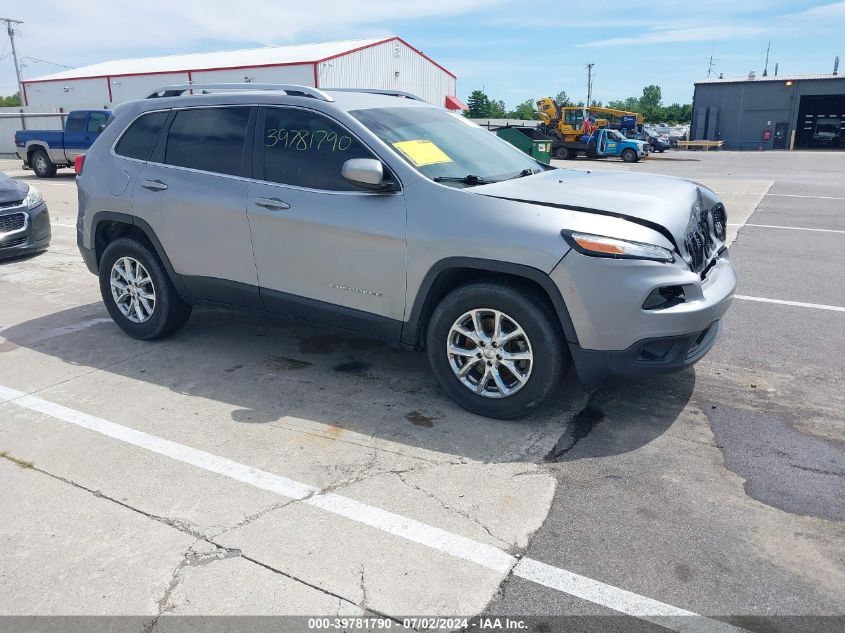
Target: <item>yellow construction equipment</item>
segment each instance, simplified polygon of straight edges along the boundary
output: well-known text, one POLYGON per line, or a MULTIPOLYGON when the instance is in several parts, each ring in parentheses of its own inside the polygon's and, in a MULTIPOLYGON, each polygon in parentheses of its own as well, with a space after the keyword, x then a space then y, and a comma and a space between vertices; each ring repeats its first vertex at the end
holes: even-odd
POLYGON ((641 133, 644 122, 643 116, 639 113, 594 106, 587 108, 575 106, 560 106, 552 97, 545 97, 536 102, 538 112, 542 120, 544 131, 548 134, 552 134, 565 142, 576 142, 583 134, 582 129, 585 113, 589 117, 595 117, 595 127, 601 128, 606 127, 618 129, 628 136, 635 136, 641 133))

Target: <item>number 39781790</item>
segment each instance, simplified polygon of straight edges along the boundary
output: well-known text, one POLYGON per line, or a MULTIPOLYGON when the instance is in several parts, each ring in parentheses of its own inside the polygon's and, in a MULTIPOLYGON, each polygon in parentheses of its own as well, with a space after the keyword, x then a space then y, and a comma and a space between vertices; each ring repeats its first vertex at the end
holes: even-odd
POLYGON ((313 150, 346 151, 352 144, 352 138, 348 135, 343 134, 339 136, 336 132, 328 130, 312 130, 276 129, 267 129, 267 135, 265 141, 265 147, 269 148, 276 147, 301 151, 313 150))

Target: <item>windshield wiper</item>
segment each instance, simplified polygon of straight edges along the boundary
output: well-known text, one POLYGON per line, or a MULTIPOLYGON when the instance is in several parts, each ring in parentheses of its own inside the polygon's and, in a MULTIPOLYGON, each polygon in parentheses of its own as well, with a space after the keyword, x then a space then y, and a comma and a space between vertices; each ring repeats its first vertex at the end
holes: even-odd
POLYGON ((433 177, 433 182, 454 182, 466 184, 472 186, 486 184, 490 184, 497 181, 485 179, 481 177, 473 175, 467 175, 462 177, 442 176, 433 177))
POLYGON ((518 178, 530 176, 539 173, 539 170, 535 171, 529 168, 527 168, 522 170, 522 171, 515 175, 505 179, 506 180, 516 179, 518 178))

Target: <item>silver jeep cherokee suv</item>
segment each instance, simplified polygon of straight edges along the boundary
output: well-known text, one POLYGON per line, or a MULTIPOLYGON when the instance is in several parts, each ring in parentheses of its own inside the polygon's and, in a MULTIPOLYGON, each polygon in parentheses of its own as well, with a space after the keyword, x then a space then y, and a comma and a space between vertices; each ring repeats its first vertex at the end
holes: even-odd
POLYGON ((555 389, 571 364, 585 388, 594 388, 611 375, 645 375, 675 371, 697 362, 713 345, 737 284, 725 244, 727 214, 712 190, 690 181, 652 175, 555 169, 539 163, 471 122, 410 95, 386 91, 320 90, 302 86, 220 85, 165 87, 147 99, 118 105, 108 126, 88 152, 77 179, 79 196, 78 245, 88 268, 99 277, 103 300, 116 323, 132 337, 152 339, 169 335, 186 323, 193 304, 212 303, 282 314, 371 334, 410 350, 425 350, 440 386, 465 409, 487 416, 512 419, 540 405, 555 389))

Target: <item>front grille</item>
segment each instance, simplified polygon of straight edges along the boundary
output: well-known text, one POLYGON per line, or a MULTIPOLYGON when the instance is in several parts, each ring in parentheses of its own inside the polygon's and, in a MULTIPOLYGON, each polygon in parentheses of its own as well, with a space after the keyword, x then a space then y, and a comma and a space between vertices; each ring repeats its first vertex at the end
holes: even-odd
POLYGON ((28 237, 24 236, 24 237, 19 238, 6 242, 0 242, 0 249, 5 248, 17 246, 21 245, 27 242, 28 237))
POLYGON ((19 201, 14 201, 0 202, 0 208, 9 208, 13 207, 20 206, 23 204, 23 200, 17 200, 19 201))
POLYGON ((727 218, 725 209, 722 204, 717 204, 711 211, 713 226, 713 231, 715 235, 720 241, 724 241, 726 237, 727 218))
POLYGON ((25 225, 25 219, 26 217, 24 213, 12 213, 14 214, 0 215, 0 234, 7 233, 22 229, 25 225))

